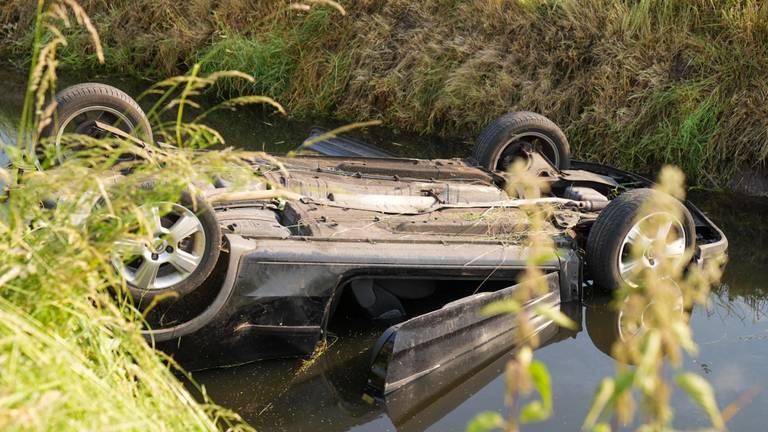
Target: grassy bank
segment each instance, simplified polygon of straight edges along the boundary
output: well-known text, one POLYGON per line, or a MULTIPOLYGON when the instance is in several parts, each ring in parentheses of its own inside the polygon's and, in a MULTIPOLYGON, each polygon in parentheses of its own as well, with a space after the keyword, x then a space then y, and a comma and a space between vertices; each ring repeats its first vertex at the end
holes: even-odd
MULTIPOLYGON (((194 400, 167 365, 140 334, 141 318, 125 299, 116 301, 109 288, 121 285, 107 257, 111 241, 127 228, 106 208, 91 213, 85 224, 73 222, 85 203, 79 199, 50 211, 39 207, 39 200, 55 189, 60 196, 75 197, 98 190, 99 174, 104 175, 104 168, 72 163, 61 171, 29 176, 0 211, 0 380, 0 430, 74 430, 150 430, 177 431, 249 430, 240 424, 237 416, 212 405, 204 405, 194 400)), ((126 188, 109 202, 113 209, 135 211, 126 188)))
MULTIPOLYGON (((53 112, 45 108, 46 91, 56 85, 57 49, 67 43, 59 30, 76 24, 88 32, 91 44, 100 53, 99 37, 87 15, 74 0, 38 1, 30 19, 36 22, 27 56, 32 62, 16 141, 4 134, 0 139, 0 150, 13 164, 0 166, 0 366, 0 430, 103 431, 113 430, 204 431, 251 431, 236 414, 210 403, 204 393, 196 401, 176 376, 184 373, 173 361, 154 351, 154 343, 142 334, 149 307, 142 311, 134 307, 125 283, 112 264, 115 241, 129 237, 147 237, 147 216, 140 203, 174 201, 194 181, 211 181, 211 167, 218 165, 217 172, 235 173, 244 172, 234 159, 221 152, 202 154, 187 150, 145 150, 133 143, 112 139, 97 140, 81 136, 63 137, 62 144, 72 146, 74 158, 54 162, 49 156, 55 153, 50 141, 37 139, 53 112), (138 154, 144 159, 131 163, 131 175, 116 179, 116 155, 138 154), (163 168, 174 171, 173 179, 161 183, 163 168)), ((192 146, 198 137, 191 124, 179 124, 192 146)))
MULTIPOLYGON (((708 186, 724 186, 730 177, 747 167, 765 166, 768 156, 768 78, 768 4, 754 0, 711 2, 707 0, 428 0, 362 1, 342 2, 349 15, 341 16, 333 8, 316 4, 308 13, 288 7, 288 2, 259 2, 244 0, 177 2, 166 0, 115 1, 91 0, 84 3, 103 35, 108 68, 154 78, 183 71, 196 62, 203 62, 203 70, 236 69, 254 74, 258 81, 246 88, 239 84, 225 85, 218 90, 228 94, 251 93, 272 95, 286 104, 293 115, 329 115, 351 121, 381 117, 389 127, 470 138, 489 120, 508 110, 540 111, 564 126, 578 157, 593 159, 647 172, 666 162, 680 165, 691 179, 708 186)), ((11 0, 0 12, 3 58, 21 58, 28 41, 26 1, 11 0)), ((74 42, 63 52, 62 63, 90 68, 96 64, 86 44, 74 42)))

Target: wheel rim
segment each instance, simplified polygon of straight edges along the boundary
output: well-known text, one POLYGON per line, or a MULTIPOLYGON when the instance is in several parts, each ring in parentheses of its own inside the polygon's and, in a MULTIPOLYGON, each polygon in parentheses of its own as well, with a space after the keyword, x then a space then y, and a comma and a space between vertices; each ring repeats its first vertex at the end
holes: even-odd
MULTIPOLYGON (((642 281, 643 271, 663 272, 675 268, 682 263, 686 251, 687 237, 685 230, 679 219, 666 212, 659 212, 645 216, 634 224, 627 233, 622 242, 618 258, 618 265, 619 275, 626 284, 632 287, 637 287, 642 281)), ((660 274, 659 276, 664 277, 670 275, 660 274)))
POLYGON ((114 263, 125 280, 132 286, 141 290, 152 291, 166 289, 181 283, 194 273, 201 264, 205 250, 206 238, 203 225, 199 218, 187 208, 174 203, 159 203, 140 207, 146 216, 153 232, 151 241, 126 239, 116 242, 115 247, 114 263), (165 214, 161 210, 169 210, 165 214))
POLYGON ((74 133, 91 136, 95 138, 103 138, 103 132, 97 129, 95 124, 97 121, 116 126, 123 126, 119 128, 133 135, 136 127, 125 114, 113 108, 102 106, 90 106, 78 110, 63 121, 57 132, 55 143, 55 149, 57 158, 62 161, 65 157, 61 148, 62 137, 67 133, 74 133))
POLYGON ((552 139, 544 134, 537 132, 525 132, 525 133, 514 135, 502 149, 498 157, 496 165, 497 170, 505 171, 518 158, 525 158, 525 150, 532 150, 537 151, 556 168, 560 166, 560 156, 557 146, 552 139))

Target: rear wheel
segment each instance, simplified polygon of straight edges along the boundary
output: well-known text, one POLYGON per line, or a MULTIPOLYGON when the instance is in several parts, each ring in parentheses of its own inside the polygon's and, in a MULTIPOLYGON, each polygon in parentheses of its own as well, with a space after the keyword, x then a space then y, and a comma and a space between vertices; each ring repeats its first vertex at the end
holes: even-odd
POLYGON ((43 136, 54 138, 55 156, 58 161, 66 159, 70 150, 63 142, 63 135, 68 134, 77 134, 89 136, 97 139, 105 137, 105 132, 96 126, 97 121, 121 130, 147 143, 152 143, 153 139, 150 125, 146 116, 135 100, 117 88, 103 84, 93 83, 85 83, 69 87, 56 94, 57 107, 52 122, 43 132, 43 136))
POLYGON ((116 242, 113 263, 125 280, 135 298, 141 303, 146 303, 161 294, 179 296, 185 296, 200 287, 210 275, 218 260, 222 241, 221 231, 212 208, 200 198, 194 203, 190 195, 184 193, 180 203, 163 202, 147 204, 141 207, 143 214, 151 228, 150 239, 144 240, 126 239, 116 242))
POLYGON ((600 214, 591 229, 587 242, 587 260, 593 279, 598 286, 608 290, 613 290, 625 285, 633 287, 641 285, 644 277, 644 272, 651 271, 662 277, 669 276, 661 273, 686 265, 695 246, 695 233, 693 220, 691 214, 680 202, 665 194, 651 189, 635 189, 622 194, 610 202, 600 214))
POLYGON ((488 125, 481 133, 473 150, 473 156, 481 166, 491 171, 506 171, 516 159, 526 158, 527 152, 536 151, 549 161, 551 165, 561 170, 570 168, 570 148, 566 137, 557 125, 542 115, 530 112, 511 112, 497 119, 488 125))

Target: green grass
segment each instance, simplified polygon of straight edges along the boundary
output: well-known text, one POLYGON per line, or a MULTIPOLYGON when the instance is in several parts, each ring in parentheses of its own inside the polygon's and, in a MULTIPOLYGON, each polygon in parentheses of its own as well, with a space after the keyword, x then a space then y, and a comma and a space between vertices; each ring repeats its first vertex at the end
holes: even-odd
MULTIPOLYGON (((349 14, 342 17, 331 8, 315 5, 310 12, 299 12, 280 2, 261 2, 257 8, 244 10, 239 1, 201 2, 179 5, 166 0, 117 1, 108 8, 95 1, 85 4, 104 33, 108 69, 153 77, 179 73, 202 59, 204 71, 232 67, 255 75, 255 85, 232 81, 218 88, 223 96, 257 91, 280 99, 294 116, 332 116, 348 121, 382 119, 389 128, 472 139, 488 121, 509 110, 538 110, 566 128, 576 156, 650 172, 666 161, 682 166, 691 180, 706 186, 726 186, 730 177, 748 167, 765 167, 768 156, 768 110, 763 103, 768 94, 768 3, 755 1, 605 0, 439 0, 387 2, 342 2, 349 14)), ((13 0, 0 10, 0 22, 17 24, 17 31, 6 31, 0 53, 8 58, 19 58, 25 27, 24 1, 13 0)), ((74 41, 65 51, 64 65, 92 67, 92 53, 74 41)))
MULTIPOLYGON (((116 273, 111 260, 115 240, 147 231, 140 207, 143 203, 177 201, 181 191, 213 178, 213 169, 234 178, 254 176, 233 155, 219 152, 197 153, 185 146, 183 151, 143 150, 133 143, 67 136, 62 145, 72 144, 79 149, 73 159, 54 164, 43 156, 54 151, 49 140, 39 140, 49 91, 55 89, 58 48, 72 48, 59 30, 68 28, 73 35, 87 36, 94 52, 101 54, 98 34, 79 5, 71 0, 48 2, 39 0, 32 14, 36 31, 26 36, 31 42, 29 79, 15 146, 0 136, 0 148, 9 155, 13 168, 0 170, 4 190, 0 191, 0 380, 0 430, 39 430, 74 431, 91 430, 180 431, 251 430, 237 415, 211 403, 204 395, 196 401, 176 376, 185 373, 172 360, 155 351, 152 340, 145 340, 143 312, 135 308, 122 278, 116 273), (133 165, 131 174, 115 181, 115 165, 118 154, 143 154, 133 165)), ((176 125, 185 129, 185 145, 203 141, 210 131, 197 131, 194 124, 176 125)))
POLYGON ((227 80, 221 83, 220 90, 229 95, 237 95, 254 93, 268 95, 282 95, 287 89, 297 66, 290 49, 284 37, 279 34, 269 34, 263 39, 252 39, 237 35, 225 35, 202 53, 200 60, 202 72, 207 73, 220 70, 238 70, 249 74, 255 77, 255 83, 247 83, 242 80, 227 80))
POLYGON ((136 225, 137 205, 142 202, 173 199, 185 182, 208 177, 195 166, 221 165, 222 160, 195 160, 199 157, 185 152, 157 156, 157 161, 173 170, 178 179, 153 191, 142 191, 141 183, 164 172, 157 164, 139 168, 138 176, 113 187, 102 188, 111 163, 103 149, 49 171, 27 173, 4 200, 0 220, 0 365, 0 430, 216 430, 229 428, 242 429, 237 416, 213 405, 201 404, 194 400, 175 375, 178 371, 149 345, 141 334, 142 318, 121 292, 121 282, 111 266, 109 256, 112 242, 136 225), (55 190, 60 202, 55 209, 44 209, 38 204, 55 190), (105 204, 93 207, 84 197, 105 197, 105 204), (84 211, 87 217, 82 223, 73 216, 84 211))
POLYGON ((346 53, 327 52, 316 59, 312 58, 315 52, 305 52, 309 46, 320 37, 320 43, 331 22, 331 12, 325 9, 313 9, 294 26, 284 25, 274 25, 269 33, 247 36, 226 30, 219 33, 209 45, 201 49, 197 56, 203 73, 225 70, 237 70, 250 74, 255 78, 255 82, 251 84, 238 80, 223 80, 218 87, 219 94, 229 96, 247 94, 260 94, 272 96, 286 96, 293 86, 300 67, 303 74, 309 74, 319 61, 323 63, 323 72, 329 72, 327 76, 314 76, 312 82, 307 82, 308 88, 304 89, 308 94, 304 99, 310 101, 312 108, 326 112, 323 101, 332 101, 338 99, 338 78, 348 65, 349 57, 346 53))

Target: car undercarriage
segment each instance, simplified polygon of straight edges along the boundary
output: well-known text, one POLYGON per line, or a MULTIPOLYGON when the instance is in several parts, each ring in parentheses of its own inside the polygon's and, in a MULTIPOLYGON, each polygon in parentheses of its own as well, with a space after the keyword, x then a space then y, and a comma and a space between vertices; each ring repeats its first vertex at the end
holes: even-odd
MULTIPOLYGON (((351 138, 315 130, 296 157, 238 152, 253 173, 253 183, 235 186, 216 178, 197 199, 185 193, 177 203, 147 203, 143 206, 153 225, 151 241, 124 240, 115 244, 114 265, 125 280, 139 308, 149 305, 145 335, 188 369, 203 369, 274 358, 311 355, 324 347, 330 322, 352 309, 383 328, 371 362, 371 384, 383 394, 391 393, 444 365, 509 336, 518 326, 512 314, 488 315, 483 311, 491 304, 513 298, 521 288, 521 276, 533 266, 542 290, 521 304, 526 311, 566 308, 582 299, 585 290, 639 286, 643 272, 662 272, 666 264, 679 269, 724 261, 728 243, 722 232, 696 206, 653 189, 654 183, 641 176, 598 164, 571 160, 567 139, 556 125, 539 114, 520 112, 501 116, 482 132, 471 155, 466 158, 426 160, 397 157, 351 138), (554 251, 543 259, 533 253, 532 239, 545 237, 554 251)), ((61 156, 61 137, 70 126, 78 133, 110 134, 153 146, 147 120, 136 103, 120 91, 93 84, 90 99, 60 98, 60 126, 53 124, 48 132, 61 156), (98 121, 105 106, 123 122, 123 129, 98 121), (90 111, 96 111, 95 120, 77 121, 90 111), (137 134, 124 124, 141 125, 144 130, 137 134)), ((532 312, 533 334, 551 326, 552 320, 532 312)))
MULTIPOLYGON (((311 355, 326 336, 327 327, 345 295, 373 321, 393 325, 383 332, 375 356, 388 367, 378 367, 380 388, 387 393, 429 372, 436 365, 461 356, 494 339, 513 332, 515 324, 510 316, 485 317, 480 311, 490 303, 511 297, 530 260, 527 241, 529 217, 520 206, 538 202, 551 207, 544 231, 554 239, 557 255, 537 265, 545 275, 548 292, 530 300, 526 307, 544 303, 552 307, 579 301, 590 278, 584 250, 589 229, 609 200, 592 186, 606 190, 650 186, 649 180, 608 167, 575 162, 575 169, 545 175, 554 192, 537 200, 511 198, 504 190, 503 179, 461 160, 419 160, 328 156, 276 157, 283 169, 275 169, 275 160, 265 160, 255 153, 250 163, 268 180, 245 192, 232 192, 225 186, 207 193, 227 241, 226 276, 216 296, 197 317, 177 324, 167 319, 179 305, 167 305, 152 336, 189 368, 205 368, 269 358, 311 355), (286 201, 252 199, 255 190, 278 184, 292 194, 286 201), (593 200, 579 200, 575 190, 593 200)), ((722 233, 690 203, 686 204, 696 222, 697 248, 695 262, 719 258, 728 246, 722 233)), ((548 170, 555 170, 535 154, 530 157, 548 170)), ((549 321, 539 316, 542 329, 549 321)))

